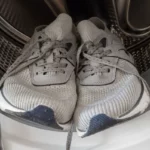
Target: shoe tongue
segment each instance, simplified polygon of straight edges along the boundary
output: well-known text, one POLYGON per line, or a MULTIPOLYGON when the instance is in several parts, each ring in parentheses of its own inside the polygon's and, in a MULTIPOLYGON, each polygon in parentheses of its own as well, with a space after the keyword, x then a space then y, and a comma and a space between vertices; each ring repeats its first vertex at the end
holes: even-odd
POLYGON ((78 25, 77 28, 79 33, 81 37, 83 42, 92 41, 92 42, 97 39, 97 37, 101 36, 104 31, 101 29, 100 29, 90 21, 88 20, 83 20, 85 21, 81 21, 78 25))
POLYGON ((70 16, 66 14, 60 14, 50 25, 45 28, 45 34, 50 38, 53 40, 61 40, 65 38, 72 30, 72 20, 70 16))

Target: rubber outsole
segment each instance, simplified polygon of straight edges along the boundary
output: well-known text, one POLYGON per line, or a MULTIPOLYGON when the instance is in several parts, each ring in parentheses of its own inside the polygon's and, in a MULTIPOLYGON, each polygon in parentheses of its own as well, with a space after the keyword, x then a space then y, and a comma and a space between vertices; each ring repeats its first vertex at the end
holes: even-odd
MULTIPOLYGON (((71 150, 101 150, 99 149, 106 150, 149 150, 150 144, 150 111, 149 111, 144 114, 126 122, 122 124, 118 124, 118 125, 103 131, 91 136, 84 138, 82 138, 78 137, 77 133, 73 132, 73 139, 72 143, 71 150)), ((2 136, 2 141, 4 150, 50 150, 48 149, 56 150, 60 150, 65 149, 65 145, 68 132, 64 132, 41 129, 21 123, 2 114, 0 114, 0 120, 2 136)))

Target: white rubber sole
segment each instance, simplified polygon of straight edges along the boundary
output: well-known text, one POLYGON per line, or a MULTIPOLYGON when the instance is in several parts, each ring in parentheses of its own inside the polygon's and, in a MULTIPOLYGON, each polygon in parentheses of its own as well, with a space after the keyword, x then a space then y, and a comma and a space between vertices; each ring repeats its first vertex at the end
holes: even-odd
MULTIPOLYGON (((149 150, 150 146, 150 111, 148 111, 148 112, 134 119, 118 125, 103 131, 91 136, 84 138, 83 139, 77 136, 77 133, 74 133, 73 136, 71 150, 126 150, 149 150)), ((1 114, 0 119, 2 138, 3 150, 65 150, 65 145, 67 137, 67 132, 60 132, 40 129, 23 124, 9 118, 1 114)))

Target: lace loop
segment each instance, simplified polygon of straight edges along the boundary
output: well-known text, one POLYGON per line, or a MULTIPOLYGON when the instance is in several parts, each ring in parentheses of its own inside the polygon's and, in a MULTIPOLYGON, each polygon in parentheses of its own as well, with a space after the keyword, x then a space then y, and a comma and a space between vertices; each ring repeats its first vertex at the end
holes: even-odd
MULTIPOLYGON (((84 47, 87 43, 84 43, 79 49, 79 53, 77 55, 77 66, 78 68, 77 69, 79 73, 82 69, 85 73, 88 71, 90 71, 90 75, 92 75, 98 72, 99 73, 100 73, 104 72, 104 70, 108 72, 109 74, 110 70, 109 69, 110 67, 118 69, 121 71, 126 72, 124 73, 130 74, 135 76, 139 79, 146 85, 149 95, 150 95, 150 88, 147 82, 141 77, 136 69, 135 70, 131 70, 126 67, 124 69, 124 67, 120 65, 121 66, 112 63, 106 60, 104 60, 103 57, 108 56, 105 54, 110 54, 111 52, 111 51, 106 53, 106 51, 103 51, 102 52, 102 48, 104 50, 102 47, 96 49, 98 50, 93 51, 93 54, 86 52, 85 54, 83 50, 83 52, 82 51, 84 47), (94 53, 97 52, 95 51, 99 52, 102 57, 102 58, 100 57, 95 57, 94 53), (100 65, 95 69, 95 67, 91 67, 91 63, 95 63, 100 65), (80 56, 82 52, 83 53, 82 55, 83 58, 81 60, 80 56), (106 66, 109 68, 104 68, 104 66, 106 66)), ((93 48, 89 51, 95 50, 93 48)), ((108 51, 109 49, 106 48, 107 50, 108 51)), ((133 65, 130 63, 129 61, 130 65, 133 65)), ((134 65, 133 67, 135 68, 134 65)), ((91 45, 93 46, 93 44, 91 45)), ((97 45, 96 47, 98 47, 97 45)), ((111 57, 110 55, 109 57, 111 57)))
POLYGON ((83 69, 84 74, 86 72, 92 72, 88 74, 91 75, 92 75, 95 73, 93 72, 101 74, 102 73, 109 72, 109 71, 108 67, 107 69, 104 67, 108 66, 111 67, 114 65, 108 65, 111 63, 109 62, 108 61, 103 59, 103 57, 107 57, 107 55, 108 55, 112 52, 111 50, 101 46, 103 46, 103 44, 101 43, 97 43, 99 44, 93 45, 95 44, 91 42, 87 42, 85 43, 80 47, 79 52, 77 56, 78 70, 79 72, 83 69), (100 61, 104 63, 102 63, 98 62, 100 61), (99 66, 95 65, 95 64, 99 64, 97 65, 99 66), (94 65, 93 62, 95 63, 94 65))
POLYGON ((0 82, 0 86, 2 86, 3 82, 10 76, 20 71, 26 67, 34 63, 36 63, 36 66, 39 64, 35 62, 37 62, 43 60, 40 65, 41 65, 44 67, 51 68, 52 71, 56 72, 60 72, 64 73, 64 69, 63 71, 62 68, 65 68, 66 64, 60 64, 59 62, 61 58, 67 58, 67 48, 66 43, 65 43, 58 41, 51 41, 49 38, 45 39, 45 37, 41 37, 41 38, 37 40, 37 41, 30 45, 25 47, 25 48, 22 54, 16 60, 8 69, 7 71, 2 78, 0 82), (52 63, 48 63, 45 58, 46 58, 52 54, 52 52, 56 50, 57 49, 58 49, 57 53, 60 53, 55 56, 54 64, 52 63), (38 43, 40 47, 39 49, 35 48, 35 47, 38 43), (36 54, 35 56, 31 57, 29 57, 33 55, 36 54), (39 50, 39 51, 37 54, 36 51, 39 50), (41 41, 42 45, 39 44, 41 41), (45 55, 48 54, 47 56, 45 55))

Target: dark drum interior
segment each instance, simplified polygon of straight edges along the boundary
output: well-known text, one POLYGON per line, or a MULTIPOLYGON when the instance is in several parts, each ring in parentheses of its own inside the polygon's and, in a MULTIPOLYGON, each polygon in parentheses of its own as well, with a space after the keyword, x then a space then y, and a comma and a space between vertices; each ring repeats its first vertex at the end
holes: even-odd
POLYGON ((42 25, 46 25, 52 22, 58 14, 63 12, 67 13, 71 15, 75 24, 84 19, 87 19, 93 16, 97 16, 106 22, 108 26, 114 34, 121 38, 124 44, 127 49, 133 56, 136 62, 138 70, 142 74, 147 77, 149 72, 150 64, 150 16, 149 18, 150 10, 149 8, 150 4, 149 0, 141 0, 92 0, 30 0, 0 0, 0 79, 7 69, 16 59, 22 52, 22 49, 24 45, 30 38, 33 33, 36 26, 42 25))

